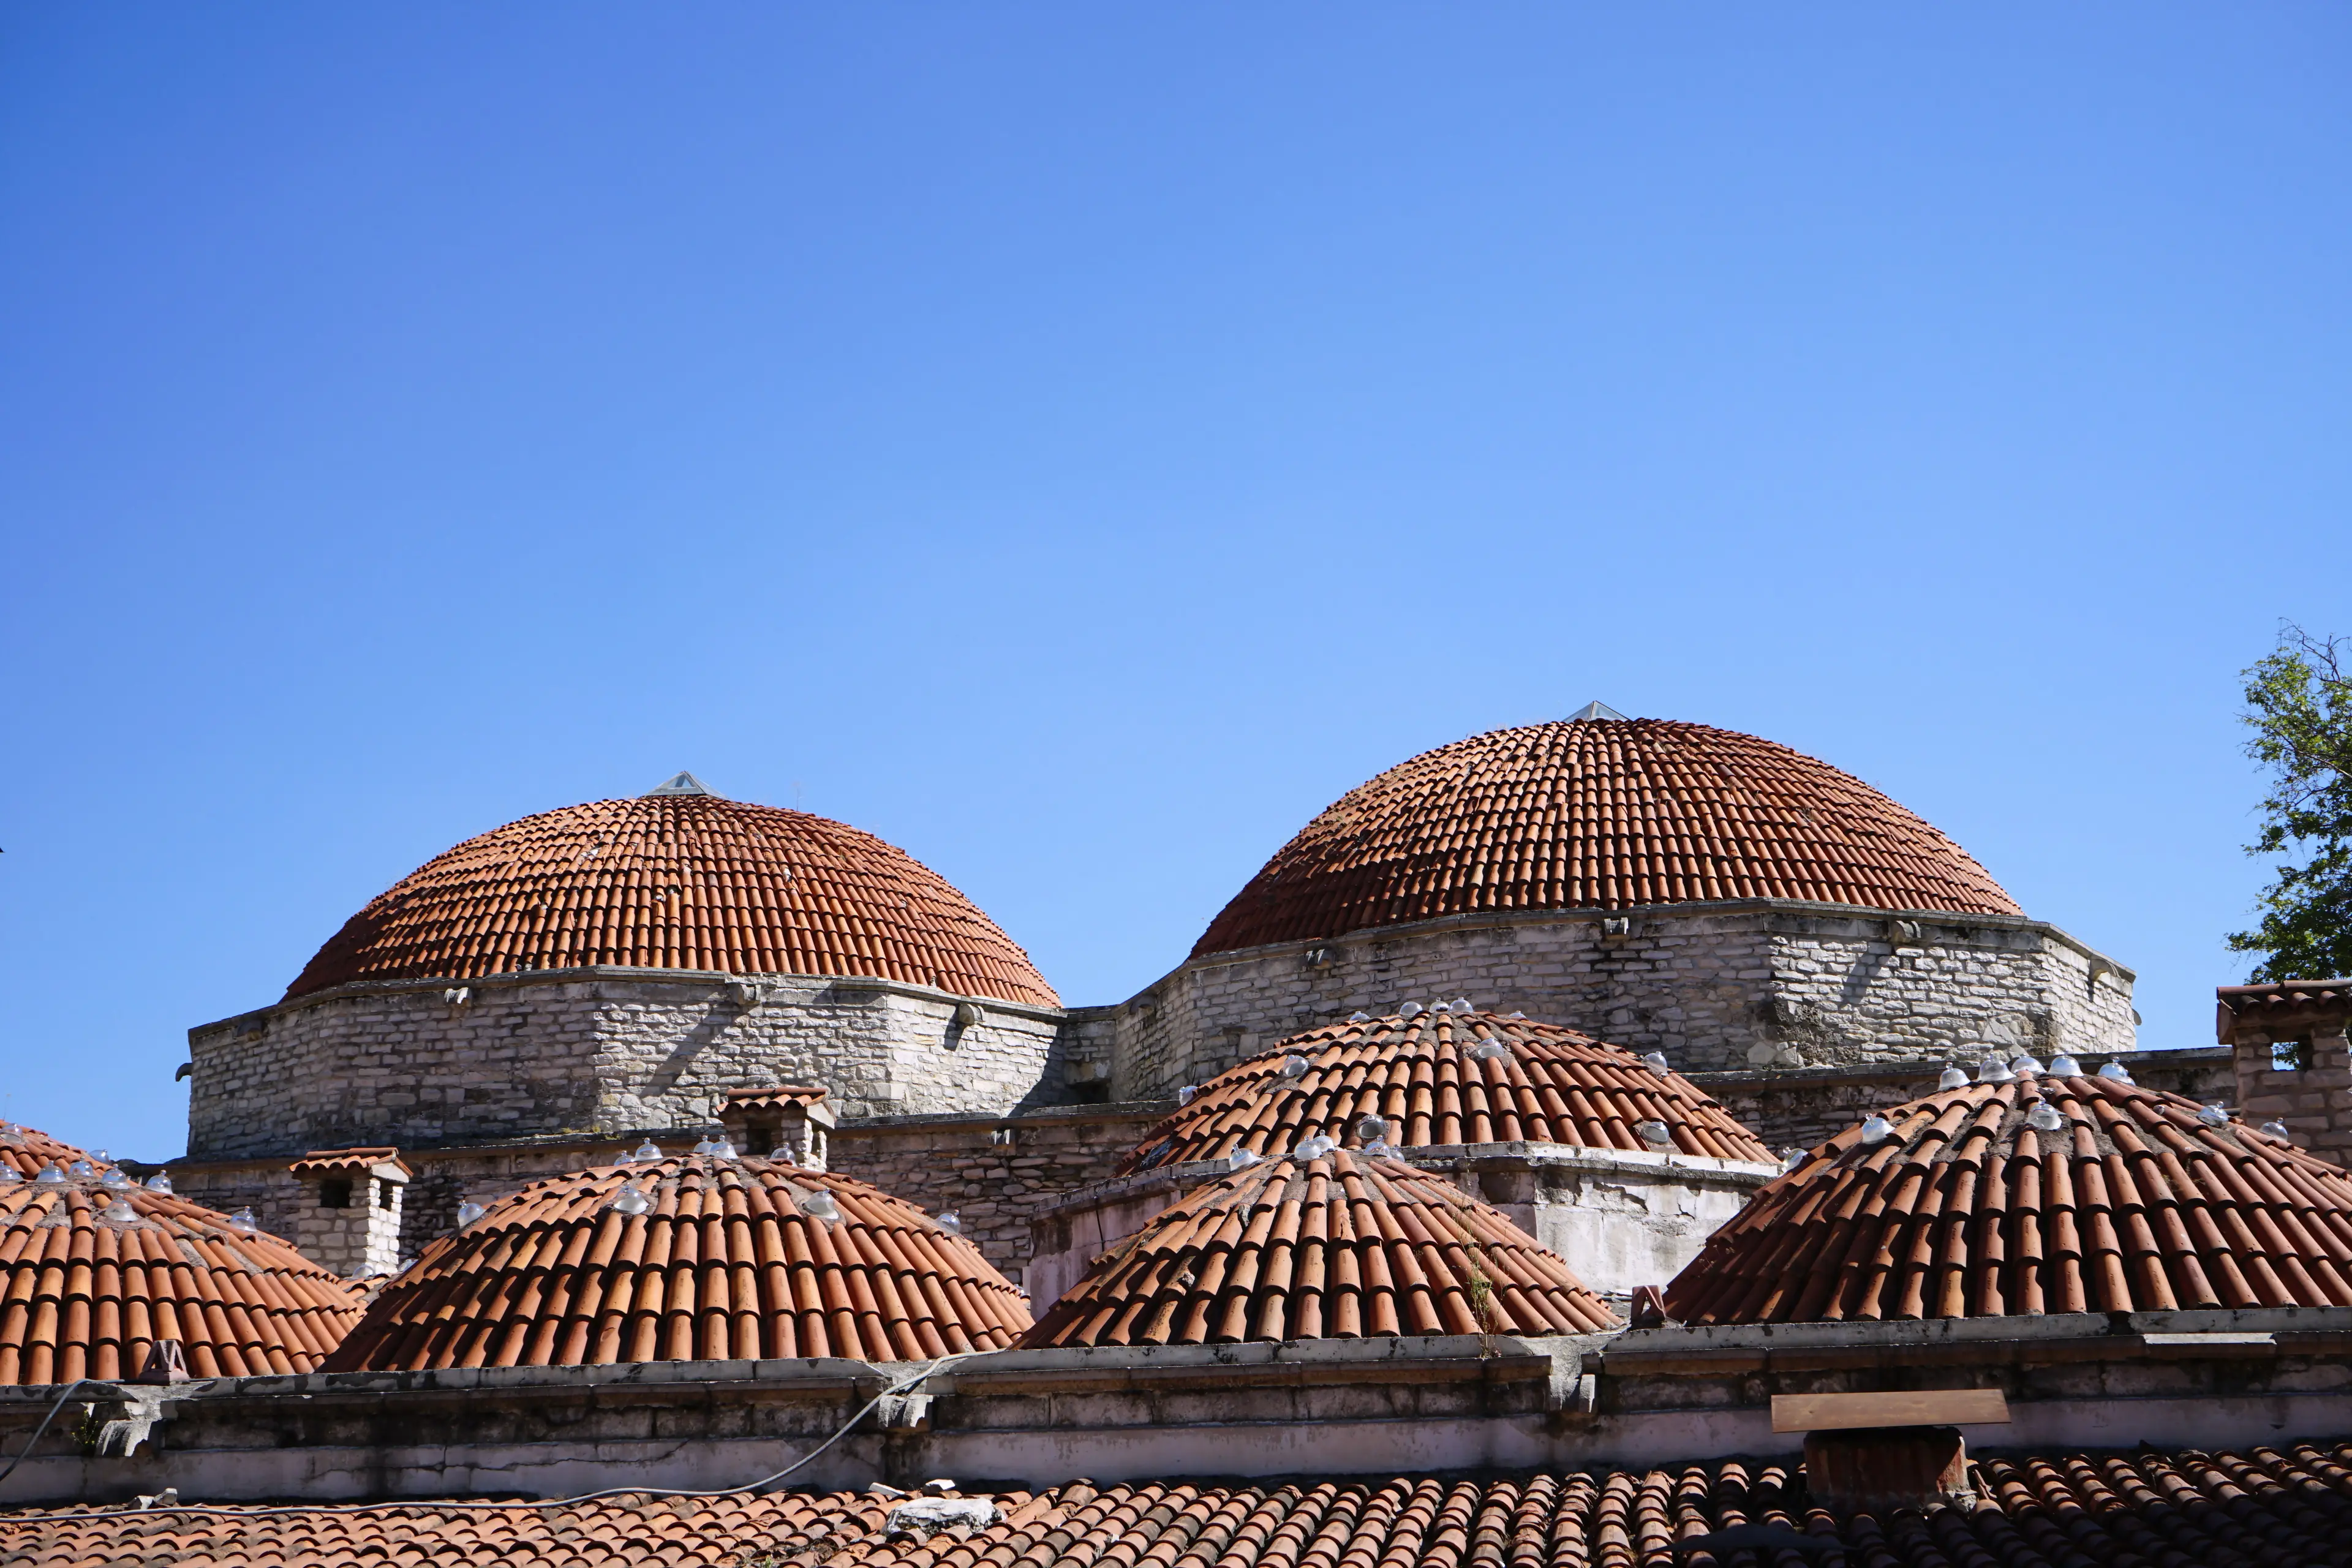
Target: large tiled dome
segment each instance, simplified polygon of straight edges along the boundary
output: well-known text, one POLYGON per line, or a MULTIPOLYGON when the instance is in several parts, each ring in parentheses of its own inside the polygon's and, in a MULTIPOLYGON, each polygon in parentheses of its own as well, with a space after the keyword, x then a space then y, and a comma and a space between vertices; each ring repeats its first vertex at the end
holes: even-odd
POLYGON ((156 1341, 179 1341, 190 1373, 209 1377, 309 1372, 316 1368, 360 1316, 361 1289, 309 1260, 288 1244, 181 1196, 135 1184, 66 1146, 26 1129, 0 1131, 0 1384, 54 1384, 79 1378, 115 1379, 137 1375, 156 1341))
POLYGON ((728 799, 676 784, 648 796, 589 803, 526 817, 457 846, 412 873, 351 919, 311 959, 286 993, 291 999, 352 981, 415 978, 466 979, 504 973, 600 965, 887 979, 1015 1003, 1054 1007, 1058 999, 1019 946, 948 881, 879 837, 816 816, 728 799))
POLYGON ((1577 1279, 1565 1261, 1520 1230, 1502 1212, 1467 1196, 1449 1182, 1396 1161, 1334 1150, 1316 1159, 1263 1161, 1207 1184, 1108 1251, 1041 1319, 1022 1342, 1028 1348, 1142 1344, 1184 1344, 1489 1332, 1536 1335, 1590 1333, 1617 1323, 1604 1301, 1577 1279))
POLYGON ((1749 735, 1671 721, 1581 718, 1481 734, 1405 761, 1340 798, 1286 845, 1213 921, 1193 950, 1198 956, 1470 912, 1616 908, 1761 898, 1906 910, 2012 915, 2021 911, 1979 864, 1929 824, 1860 780, 1787 747, 1749 735))
POLYGON ((379 1293, 327 1370, 383 1370, 837 1356, 881 1363, 1008 1346, 1032 1321, 1025 1298, 966 1239, 911 1205, 850 1178, 756 1157, 688 1156, 586 1170, 536 1182, 493 1204, 470 1225, 431 1244, 415 1265, 379 1293), (643 1196, 640 1213, 621 1194, 625 1185, 643 1196))
POLYGON ((1945 1089, 1843 1132, 1759 1192, 1667 1288, 1666 1307, 1676 1319, 1697 1324, 1937 1318, 2209 1308, 2352 1306, 2352 1176, 2280 1140, 2179 1097, 2099 1077, 2043 1077, 1945 1089))
POLYGON ((1122 1169, 1130 1173, 1223 1157, 1241 1148, 1264 1157, 1280 1154, 1306 1138, 1325 1134, 1349 1147, 1366 1142, 1360 1124, 1369 1116, 1387 1122, 1381 1139, 1398 1148, 1516 1142, 1694 1155, 1759 1163, 1772 1158, 1764 1145, 1713 1099, 1677 1073, 1656 1073, 1634 1053, 1559 1026, 1441 1005, 1404 1016, 1349 1021, 1304 1032, 1217 1075, 1146 1135, 1122 1169))

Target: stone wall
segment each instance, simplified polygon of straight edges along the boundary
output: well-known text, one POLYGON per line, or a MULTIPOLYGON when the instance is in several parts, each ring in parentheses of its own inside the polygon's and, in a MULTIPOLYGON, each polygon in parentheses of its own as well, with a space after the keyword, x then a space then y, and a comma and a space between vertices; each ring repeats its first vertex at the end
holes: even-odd
MULTIPOLYGON (((961 1229, 1016 1284, 1029 1261, 1032 1216, 1076 1189, 1108 1178, 1150 1127, 1174 1109, 1171 1102, 1050 1109, 1014 1115, 883 1118, 840 1124, 832 1131, 829 1167, 935 1213, 957 1212, 961 1229)), ((432 1239, 455 1228, 457 1205, 467 1200, 487 1205, 541 1178, 611 1163, 647 1136, 673 1153, 720 1128, 709 1118, 692 1126, 625 1131, 592 1138, 400 1151, 413 1175, 400 1194, 398 1262, 415 1258, 432 1239)), ((175 1161, 167 1167, 179 1193, 218 1210, 251 1206, 261 1228, 293 1242, 321 1262, 347 1272, 341 1243, 322 1254, 307 1245, 323 1223, 346 1218, 342 1211, 317 1211, 316 1184, 293 1177, 285 1160, 175 1161)))
POLYGON ((1856 1066, 1886 1060, 1937 1061, 2000 1045, 2047 1054, 2129 1051, 2135 1040, 2131 973, 2043 922, 1994 916, 1889 915, 1830 905, 1751 900, 1625 910, 1464 916, 1195 959, 1118 1009, 1113 1091, 1121 1098, 1161 1095, 1204 1079, 1294 1033, 1363 1012, 1386 1015, 1406 1002, 1466 996, 1477 1006, 1567 1025, 1639 1050, 1662 1049, 1682 1071, 1727 1071, 1768 1066, 1856 1066))
POLYGON ((834 1135, 832 1168, 907 1199, 932 1213, 956 1212, 963 1231, 1010 1279, 1023 1284, 1032 1251, 1032 1222, 1035 1215, 1078 1189, 1106 1180, 1153 1124, 1175 1109, 1171 1101, 1040 1110, 1014 1118, 931 1117, 883 1119, 840 1125, 834 1135))
POLYGON ((694 972, 600 968, 508 974, 467 983, 398 982, 352 984, 191 1030, 190 1155, 212 1160, 377 1143, 414 1147, 630 1129, 692 1128, 709 1124, 713 1099, 729 1089, 793 1082, 825 1085, 843 1117, 951 1112, 993 1113, 1072 1099, 1055 1046, 1062 1013, 891 983, 781 976, 761 980, 694 972))

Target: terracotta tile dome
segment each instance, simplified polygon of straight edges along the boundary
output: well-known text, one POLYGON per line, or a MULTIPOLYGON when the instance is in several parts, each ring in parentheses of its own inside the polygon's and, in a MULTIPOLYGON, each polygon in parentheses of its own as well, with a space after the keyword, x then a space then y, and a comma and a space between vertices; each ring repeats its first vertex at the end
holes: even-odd
POLYGON ((1186 1105, 1154 1127, 1121 1168, 1121 1174, 1226 1156, 1242 1147, 1265 1158, 1285 1152, 1303 1139, 1323 1134, 1349 1148, 1368 1143, 1358 1124, 1373 1115, 1388 1122, 1383 1140, 1396 1147, 1529 1142, 1577 1147, 1684 1153, 1761 1163, 1773 1158, 1765 1145, 1711 1098, 1676 1073, 1657 1074, 1633 1052, 1565 1027, 1488 1013, 1438 1008, 1308 1030, 1215 1076, 1186 1105), (1663 1143, 1643 1136, 1645 1122, 1666 1133, 1663 1143), (1285 1071, 1293 1057, 1305 1068, 1285 1071))
POLYGON ((1885 1113, 1888 1135, 1868 1143, 1864 1122, 1812 1151, 1801 1166, 1762 1188, 1667 1288, 1665 1306, 1674 1318, 1698 1324, 1961 1317, 2200 1308, 2352 1305, 2352 1176, 2281 1141, 2178 1096, 2096 1077, 2044 1077, 1951 1089, 1885 1113))
POLYGON ((1024 1347, 1202 1343, 1488 1332, 1540 1335, 1590 1332, 1616 1325, 1613 1315, 1557 1255, 1540 1246, 1497 1210, 1469 1197, 1448 1182, 1395 1161, 1336 1150, 1316 1159, 1261 1161, 1198 1189, 1102 1256, 1024 1336, 1024 1347))
POLYGON ((1033 1005, 1058 1006, 1057 997, 1018 945, 945 879, 879 837, 819 816, 702 794, 698 791, 594 802, 529 816, 467 841, 431 860, 355 914, 316 954, 286 992, 289 999, 352 981, 432 977, 459 980, 522 970, 606 965, 887 979, 1033 1005))
POLYGON ((1584 718, 1483 733, 1409 759, 1341 797, 1283 847, 1213 921, 1192 952, 1196 956, 1470 912, 1620 908, 1764 897, 1890 910, 2016 915, 2021 910, 1979 865, 1936 828, 1860 780, 1787 747, 1746 734, 1668 721, 1584 718))
POLYGON ((0 1181, 0 1384, 53 1384, 84 1377, 112 1379, 137 1375, 157 1340, 181 1341, 189 1372, 200 1376, 236 1376, 313 1371, 359 1319, 362 1290, 314 1264, 287 1243, 172 1193, 103 1178, 108 1168, 41 1134, 18 1129, 0 1135, 0 1162, 10 1173, 0 1181))
POLYGON ((885 1363, 1009 1346, 1032 1321, 1026 1300, 972 1244, 910 1204, 849 1178, 761 1158, 693 1155, 590 1169, 535 1182, 489 1205, 482 1217, 430 1245, 414 1266, 381 1291, 326 1370, 385 1370, 830 1356, 885 1363), (625 1185, 647 1199, 644 1213, 615 1206, 625 1185))

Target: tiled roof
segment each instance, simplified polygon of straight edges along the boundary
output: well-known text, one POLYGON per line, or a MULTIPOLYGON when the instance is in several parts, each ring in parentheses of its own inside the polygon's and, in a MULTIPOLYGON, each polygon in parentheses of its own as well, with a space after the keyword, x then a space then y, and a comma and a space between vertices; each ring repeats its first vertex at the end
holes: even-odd
POLYGON ((398 1148, 391 1146, 375 1146, 310 1152, 289 1166, 290 1173, 299 1176, 370 1173, 381 1165, 391 1165, 408 1174, 415 1174, 400 1157, 398 1148))
POLYGON ((2352 1559, 2352 1445, 2285 1445, 2243 1453, 2068 1455, 1977 1461, 1978 1502, 1836 1514, 1811 1503, 1795 1466, 1741 1460, 1640 1470, 1240 1483, 1153 1480, 995 1494, 996 1523, 927 1535, 887 1532, 893 1502, 868 1494, 780 1492, 710 1499, 623 1497, 566 1506, 464 1510, 426 1505, 209 1515, 79 1509, 0 1511, 0 1566, 60 1568, 105 1562, 173 1568, 221 1563, 299 1563, 305 1568, 416 1568, 461 1562, 572 1568, 614 1563, 773 1564, 788 1568, 1036 1568, 1157 1564, 1219 1568, 1662 1568, 1679 1563, 1790 1568, 1807 1561, 1882 1568, 2065 1568, 2158 1563, 2183 1568, 2330 1568, 2352 1559), (1769 1543, 1784 1531, 1811 1537, 1803 1554, 1769 1543), (1763 1534, 1762 1548, 1741 1550, 1741 1531, 1763 1534))
POLYGON ((1022 1004, 1057 1006, 1055 995, 1017 945, 947 880, 878 837, 822 817, 706 795, 600 801, 529 816, 456 846, 373 900, 321 948, 287 991, 289 999, 355 980, 433 977, 458 980, 523 970, 607 965, 887 979, 1022 1004))
MULTIPOLYGON (((157 1340, 181 1341, 189 1371, 202 1377, 313 1371, 359 1317, 362 1292, 271 1235, 241 1231, 225 1216, 185 1198, 129 1184, 110 1186, 96 1176, 69 1176, 60 1184, 15 1178, 0 1185, 0 1384, 40 1384, 136 1375, 157 1340), (129 1208, 129 1218, 109 1217, 118 1201, 129 1208)), ((78 1152, 32 1133, 0 1151, 9 1168, 24 1172, 27 1149, 43 1151, 29 1174, 37 1179, 52 1149, 78 1152)))
POLYGON ((1858 779, 1786 747, 1750 735, 1655 719, 1559 721, 1485 733, 1412 758, 1344 795, 1286 844, 1213 921, 1193 950, 1196 956, 1468 912, 1619 908, 1689 901, 1768 898, 1903 910, 2019 915, 2019 908, 1977 862, 1930 825, 1858 779))
POLYGON ((771 1088, 740 1089, 728 1091, 721 1101, 723 1107, 741 1109, 768 1109, 814 1105, 823 1101, 829 1096, 825 1087, 782 1086, 771 1088))
POLYGON ((694 1155, 640 1164, 603 1166, 541 1180, 494 1203, 475 1223, 428 1246, 415 1266, 383 1289, 325 1370, 381 1370, 835 1356, 882 1362, 1008 1346, 1031 1322, 1026 1300, 961 1236, 946 1230, 915 1206, 848 1177, 749 1156, 737 1160, 694 1155), (650 1211, 634 1215, 612 1205, 625 1184, 652 1198, 650 1211), (819 1194, 837 1210, 835 1221, 810 1212, 819 1194))
POLYGON ((1528 1142, 1601 1149, 1671 1152, 1760 1163, 1773 1158, 1764 1145, 1716 1101, 1678 1074, 1655 1074, 1633 1053, 1562 1026, 1478 1011, 1454 1014, 1432 1008, 1409 1019, 1395 1016, 1307 1030, 1215 1076, 1183 1107, 1153 1128, 1121 1169, 1123 1173, 1227 1155, 1242 1146, 1264 1157, 1286 1152, 1301 1139, 1324 1134, 1350 1148, 1365 1142, 1357 1123, 1371 1114, 1389 1121, 1386 1141, 1396 1147, 1528 1142), (1671 1145, 1651 1143, 1639 1131, 1644 1122, 1664 1124, 1671 1145), (1306 1058, 1306 1071, 1286 1078, 1284 1064, 1294 1056, 1306 1058), (1467 1054, 1492 1041, 1503 1045, 1504 1053, 1480 1058, 1467 1054))
POLYGON ((1949 1089, 1885 1113, 1892 1134, 1874 1146, 1862 1141, 1866 1122, 1820 1146, 1800 1168, 1762 1187, 1667 1288, 1666 1308, 1676 1320, 1697 1324, 1861 1319, 1910 1319, 2210 1307, 2352 1305, 2352 1179, 2332 1165, 2234 1121, 2210 1125, 2193 1100, 2095 1077, 2042 1078, 1949 1089), (2027 1121, 2038 1103, 2053 1108, 2064 1124, 2044 1133, 2027 1121))
POLYGON ((2322 1026, 2341 1029, 2352 1011, 2352 977, 2217 987, 2217 1038, 2223 1044, 2232 1044, 2240 1028, 2275 1040, 2291 1038, 2322 1026))
POLYGON ((1502 1214, 1441 1179, 1396 1161, 1336 1151, 1315 1160, 1262 1161, 1195 1190, 1101 1257, 1023 1339, 1024 1347, 1195 1343, 1488 1332, 1542 1335, 1595 1331, 1616 1322, 1604 1302, 1580 1282, 1561 1258, 1535 1242, 1502 1214))
POLYGON ((100 1165, 107 1163, 102 1151, 94 1154, 77 1146, 68 1144, 37 1130, 0 1121, 0 1166, 26 1177, 34 1177, 50 1164, 63 1170, 78 1160, 92 1161, 100 1165))

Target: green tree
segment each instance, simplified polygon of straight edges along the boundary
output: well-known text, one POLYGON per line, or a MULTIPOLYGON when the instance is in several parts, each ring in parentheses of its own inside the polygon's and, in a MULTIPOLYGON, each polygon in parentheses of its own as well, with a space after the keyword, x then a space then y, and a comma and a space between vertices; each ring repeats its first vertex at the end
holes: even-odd
POLYGON ((2272 774, 2261 832, 2247 852, 2259 857, 2284 856, 2258 905, 2263 918, 2256 929, 2230 935, 2232 950, 2264 955, 2249 978, 2254 981, 2329 978, 2352 973, 2352 638, 2317 638, 2291 624, 2284 626, 2275 650, 2244 672, 2246 708, 2241 717, 2255 732, 2246 751, 2272 774))

